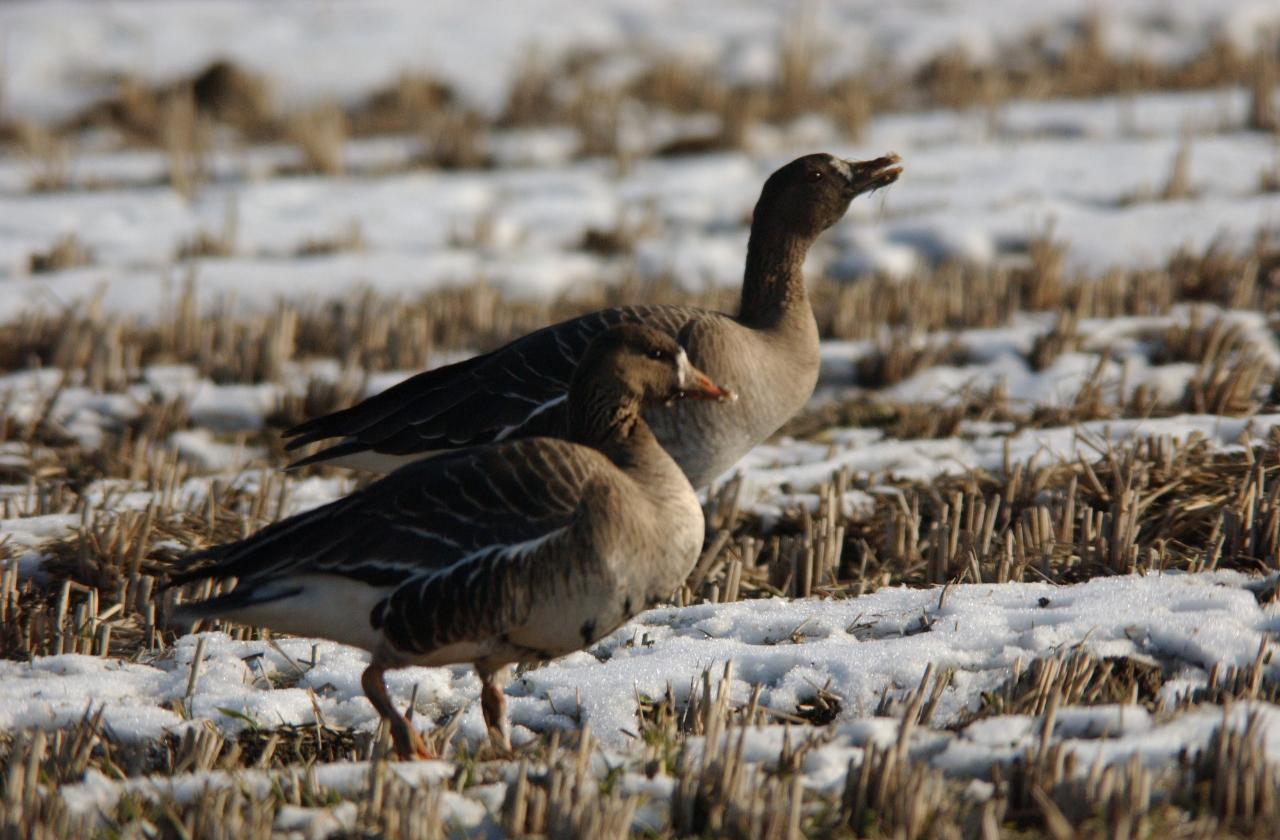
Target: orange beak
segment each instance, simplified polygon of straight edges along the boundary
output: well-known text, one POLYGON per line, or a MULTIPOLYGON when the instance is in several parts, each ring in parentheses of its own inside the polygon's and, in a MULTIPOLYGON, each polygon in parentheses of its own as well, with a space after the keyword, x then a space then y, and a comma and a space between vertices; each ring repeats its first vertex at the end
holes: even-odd
POLYGON ((732 391, 717 385, 704 374, 692 365, 689 365, 682 370, 682 385, 680 394, 683 398, 732 402, 737 400, 737 395, 732 391))

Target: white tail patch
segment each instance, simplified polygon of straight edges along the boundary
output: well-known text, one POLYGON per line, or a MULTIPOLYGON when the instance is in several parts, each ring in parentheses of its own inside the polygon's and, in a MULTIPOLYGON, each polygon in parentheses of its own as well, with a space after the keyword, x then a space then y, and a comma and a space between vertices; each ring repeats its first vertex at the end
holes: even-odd
POLYGON ((218 614, 219 618, 297 635, 319 637, 368 650, 376 649, 382 637, 381 632, 373 628, 370 618, 374 606, 393 591, 391 587, 375 587, 338 575, 311 574, 291 577, 257 587, 255 593, 269 600, 274 589, 284 593, 295 589, 300 590, 294 594, 218 614))

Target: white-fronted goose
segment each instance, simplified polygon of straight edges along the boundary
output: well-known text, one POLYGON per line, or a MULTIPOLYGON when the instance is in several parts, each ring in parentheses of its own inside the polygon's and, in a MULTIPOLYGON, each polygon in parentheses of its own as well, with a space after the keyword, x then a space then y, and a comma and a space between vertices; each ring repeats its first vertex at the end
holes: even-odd
POLYGON ((819 369, 818 329, 806 293, 801 266, 814 239, 843 216, 854 196, 893 183, 901 173, 896 154, 858 163, 825 154, 811 154, 787 164, 768 178, 754 211, 738 316, 677 305, 635 305, 598 311, 539 330, 487 354, 421 373, 352 407, 302 423, 286 432, 290 449, 325 439, 342 438, 330 447, 297 462, 296 466, 324 461, 383 473, 411 460, 460 446, 539 435, 564 436, 568 427, 564 401, 574 366, 593 337, 616 323, 641 323, 674 335, 687 324, 679 338, 693 364, 741 396, 735 405, 682 404, 674 411, 646 411, 652 430, 696 488, 703 488, 804 406, 815 386, 819 369))
POLYGON ((420 736, 390 702, 383 678, 384 670, 409 665, 435 666, 472 661, 481 680, 485 724, 503 733, 506 708, 501 679, 510 663, 555 657, 588 646, 679 585, 693 567, 703 543, 703 514, 691 485, 641 417, 642 409, 662 410, 684 396, 730 403, 734 397, 692 366, 673 337, 648 327, 624 324, 594 338, 573 377, 568 396, 569 440, 531 438, 462 449, 410 464, 346 498, 268 526, 250 538, 194 554, 170 585, 206 578, 237 578, 233 591, 180 609, 178 622, 214 617, 362 647, 373 654, 361 685, 380 715, 389 721, 397 753, 405 757, 429 754, 420 736))

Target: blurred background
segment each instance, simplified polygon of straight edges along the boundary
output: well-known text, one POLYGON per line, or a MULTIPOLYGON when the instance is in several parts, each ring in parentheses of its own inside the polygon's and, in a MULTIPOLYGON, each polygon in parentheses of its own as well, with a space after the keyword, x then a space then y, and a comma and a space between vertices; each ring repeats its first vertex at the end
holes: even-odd
MULTIPOLYGON (((5 156, 0 165, 0 278, 50 273, 49 288, 73 299, 105 283, 105 305, 121 311, 147 308, 156 277, 173 266, 194 267, 202 302, 234 295, 242 306, 268 306, 277 296, 326 295, 357 284, 397 294, 483 279, 504 293, 529 299, 573 293, 589 282, 661 278, 689 290, 737 284, 749 210, 764 175, 785 159, 816 149, 867 158, 891 149, 905 156, 909 175, 888 194, 855 205, 852 224, 840 227, 816 255, 817 268, 842 281, 877 272, 900 277, 949 261, 985 264, 1024 254, 1038 238, 1063 243, 1069 268, 1156 267, 1176 249, 1245 244, 1274 218, 1277 171, 1276 47, 1280 14, 1272 4, 1247 2, 779 2, 538 2, 517 4, 468 3, 10 3, 1 8, 0 138, 5 156)), ((39 305, 45 291, 0 291, 6 308, 39 305)))

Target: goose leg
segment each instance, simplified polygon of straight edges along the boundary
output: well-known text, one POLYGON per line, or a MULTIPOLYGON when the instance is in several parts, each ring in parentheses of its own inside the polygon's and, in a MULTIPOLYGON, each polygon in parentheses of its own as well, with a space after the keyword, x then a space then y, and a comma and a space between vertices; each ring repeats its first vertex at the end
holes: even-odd
POLYGON ((388 695, 384 679, 385 666, 375 662, 369 665, 362 674, 361 683, 365 694, 381 717, 388 722, 395 751, 398 757, 405 760, 417 758, 436 758, 435 754, 426 744, 419 733, 395 707, 388 695))
POLYGON ((482 712, 491 741, 495 748, 501 751, 510 752, 511 748, 507 727, 505 694, 504 687, 506 674, 504 667, 493 671, 476 669, 482 683, 481 698, 482 712))

